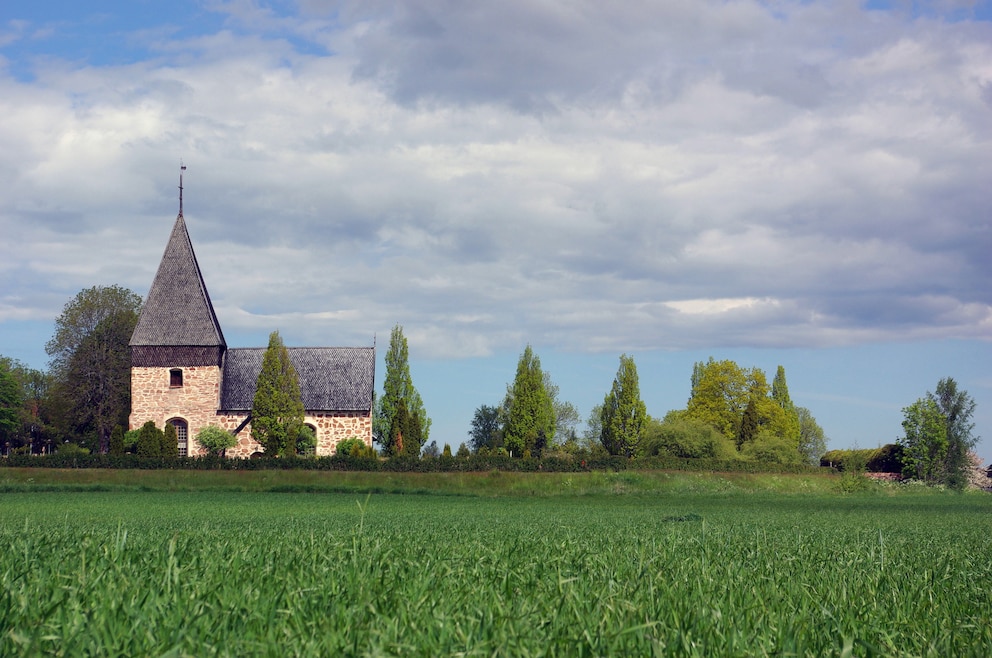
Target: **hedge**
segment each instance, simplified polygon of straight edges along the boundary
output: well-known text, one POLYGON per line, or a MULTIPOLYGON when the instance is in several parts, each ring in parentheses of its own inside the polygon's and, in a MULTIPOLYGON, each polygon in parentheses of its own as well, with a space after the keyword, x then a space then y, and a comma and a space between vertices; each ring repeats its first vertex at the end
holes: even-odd
POLYGON ((313 470, 411 472, 485 472, 490 471, 551 472, 650 470, 706 471, 752 473, 811 473, 835 470, 804 465, 766 464, 744 461, 655 457, 630 459, 617 456, 600 456, 583 458, 565 458, 523 459, 494 455, 472 455, 466 458, 447 456, 415 458, 411 457, 396 457, 384 460, 377 457, 353 457, 349 455, 338 455, 309 458, 227 458, 216 456, 186 457, 154 457, 131 454, 54 454, 45 455, 12 455, 0 461, 0 466, 75 469, 165 469, 188 470, 313 470))

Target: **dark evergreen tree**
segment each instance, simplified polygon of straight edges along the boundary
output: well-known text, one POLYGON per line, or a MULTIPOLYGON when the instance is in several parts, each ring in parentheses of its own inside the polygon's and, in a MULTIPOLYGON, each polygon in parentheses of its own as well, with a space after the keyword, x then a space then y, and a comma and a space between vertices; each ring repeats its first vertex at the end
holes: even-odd
POLYGON ((754 440, 757 436, 759 429, 759 420, 756 400, 752 398, 748 403, 743 413, 736 439, 736 445, 738 450, 742 449, 744 445, 754 440))
POLYGON ((157 428, 153 421, 147 421, 141 428, 139 434, 136 449, 137 455, 148 457, 158 457, 162 456, 163 432, 157 428))
POLYGON ((124 454, 124 431, 122 425, 116 425, 111 433, 109 451, 111 455, 120 455, 124 454))
POLYGON ((258 377, 251 415, 252 436, 263 448, 266 455, 273 456, 294 457, 296 453, 296 442, 304 422, 304 409, 300 393, 298 376, 277 330, 270 335, 268 346, 263 358, 262 367, 258 377))

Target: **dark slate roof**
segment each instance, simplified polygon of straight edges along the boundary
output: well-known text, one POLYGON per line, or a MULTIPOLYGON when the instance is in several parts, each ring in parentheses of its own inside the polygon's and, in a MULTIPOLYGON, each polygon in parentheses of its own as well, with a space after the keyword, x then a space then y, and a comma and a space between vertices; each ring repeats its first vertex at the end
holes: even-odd
POLYGON ((197 262, 182 213, 177 218, 156 275, 149 292, 130 342, 131 346, 226 346, 225 342, 197 262))
MULTIPOLYGON (((333 348, 303 348, 287 348, 292 362, 298 374, 302 400, 306 411, 360 411, 367 412, 371 410, 374 386, 375 347, 333 348)), ((220 407, 222 411, 249 411, 252 406, 258 376, 261 369, 265 348, 233 348, 227 350, 224 363, 220 407)))

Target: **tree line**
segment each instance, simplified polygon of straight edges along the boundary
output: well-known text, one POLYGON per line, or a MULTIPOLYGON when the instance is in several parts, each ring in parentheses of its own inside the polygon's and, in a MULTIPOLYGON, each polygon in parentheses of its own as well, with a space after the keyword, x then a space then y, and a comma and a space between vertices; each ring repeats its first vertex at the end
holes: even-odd
MULTIPOLYGON (((515 376, 501 401, 475 409, 466 441, 458 447, 458 456, 475 454, 524 458, 593 456, 660 457, 784 464, 817 464, 826 451, 827 437, 809 409, 793 403, 781 364, 770 384, 763 370, 713 358, 695 363, 690 378, 690 395, 684 408, 671 410, 659 418, 650 416, 640 395, 635 358, 621 354, 618 370, 601 403, 592 409, 579 435, 580 414, 574 405, 560 398, 560 391, 529 344, 518 359, 515 376)), ((57 449, 168 457, 175 449, 174 428, 145 427, 126 432, 130 407, 130 341, 143 300, 130 290, 117 286, 97 286, 82 290, 64 306, 45 349, 50 358, 48 371, 37 370, 0 355, 0 440, 5 454, 51 452, 57 449)), ((971 463, 969 453, 979 440, 973 433, 975 402, 952 378, 944 378, 935 389, 904 409, 903 434, 895 443, 903 474, 930 483, 961 487, 971 463)), ((399 323, 391 330, 382 395, 375 397, 372 422, 374 440, 384 458, 452 455, 451 445, 429 441, 431 422, 410 372, 408 342, 399 323)), ((252 433, 267 456, 312 456, 315 446, 314 434, 305 424, 298 379, 278 331, 271 333, 253 401, 252 433)), ((221 454, 236 443, 232 434, 212 425, 194 437, 210 454, 221 454)), ((338 446, 347 454, 364 457, 372 451, 358 439, 338 446)))

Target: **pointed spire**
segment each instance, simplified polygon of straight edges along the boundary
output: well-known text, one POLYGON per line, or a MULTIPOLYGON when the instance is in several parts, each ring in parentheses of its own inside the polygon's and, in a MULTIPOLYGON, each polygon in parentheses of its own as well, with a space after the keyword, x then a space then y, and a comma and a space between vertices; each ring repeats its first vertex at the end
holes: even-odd
POLYGON ((226 344, 199 267, 187 230, 180 202, 180 210, 154 280, 149 291, 130 342, 131 346, 189 346, 226 348, 226 344))

